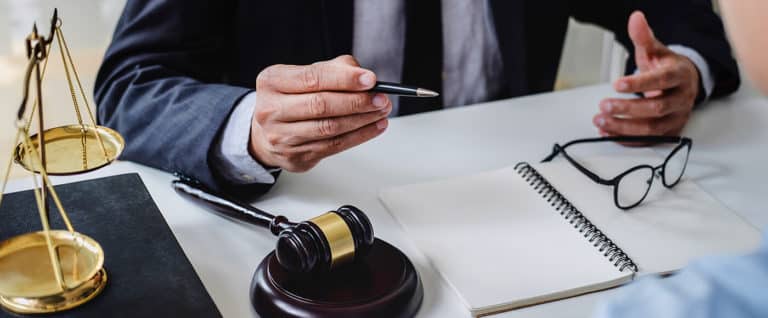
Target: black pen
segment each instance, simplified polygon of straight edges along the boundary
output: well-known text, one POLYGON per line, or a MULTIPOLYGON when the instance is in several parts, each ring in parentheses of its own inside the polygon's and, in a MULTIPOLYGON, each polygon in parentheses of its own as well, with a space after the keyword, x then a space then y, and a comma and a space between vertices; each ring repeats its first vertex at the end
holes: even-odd
POLYGON ((417 87, 404 85, 396 83, 382 82, 379 81, 370 91, 410 97, 435 97, 439 96, 439 93, 431 90, 417 87))

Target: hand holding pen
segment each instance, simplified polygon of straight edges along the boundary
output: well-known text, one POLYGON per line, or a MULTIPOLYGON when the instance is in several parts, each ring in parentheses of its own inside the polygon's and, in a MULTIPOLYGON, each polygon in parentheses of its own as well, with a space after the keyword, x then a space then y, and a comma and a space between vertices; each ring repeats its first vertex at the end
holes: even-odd
POLYGON ((388 124, 387 117, 392 110, 392 103, 385 93, 418 97, 437 96, 437 92, 391 83, 377 83, 376 76, 372 71, 362 68, 352 56, 344 55, 331 60, 307 65, 273 65, 263 70, 258 76, 256 82, 256 95, 250 135, 249 152, 261 164, 270 167, 278 167, 293 172, 303 172, 312 168, 322 159, 363 143, 383 133, 388 124))

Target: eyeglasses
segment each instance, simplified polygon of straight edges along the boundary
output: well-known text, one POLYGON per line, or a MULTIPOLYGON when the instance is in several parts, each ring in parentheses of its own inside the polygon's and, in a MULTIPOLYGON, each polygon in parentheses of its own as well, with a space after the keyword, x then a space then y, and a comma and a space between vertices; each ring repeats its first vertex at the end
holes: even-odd
POLYGON ((614 187, 614 202, 617 207, 624 210, 636 207, 645 199, 651 187, 654 177, 661 178, 663 185, 668 188, 672 188, 679 183, 686 168, 692 144, 692 139, 685 137, 663 136, 618 136, 614 137, 606 137, 574 140, 563 145, 555 144, 552 153, 541 162, 548 162, 554 159, 558 154, 562 154, 566 159, 580 171, 596 183, 614 187), (677 143, 677 145, 660 166, 640 165, 631 168, 611 179, 604 179, 586 168, 568 155, 565 149, 572 145, 593 142, 616 142, 656 144, 661 143, 677 143))

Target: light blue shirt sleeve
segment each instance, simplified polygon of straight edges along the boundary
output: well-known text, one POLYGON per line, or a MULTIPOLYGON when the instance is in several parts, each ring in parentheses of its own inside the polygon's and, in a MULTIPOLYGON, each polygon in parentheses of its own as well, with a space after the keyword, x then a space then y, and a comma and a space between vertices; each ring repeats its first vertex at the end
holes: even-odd
POLYGON ((255 92, 250 92, 239 101, 230 115, 218 139, 214 141, 211 163, 218 173, 230 183, 241 185, 258 183, 271 184, 276 181, 272 173, 281 169, 268 169, 263 166, 252 157, 248 149, 249 145, 252 119, 257 96, 255 92))
POLYGON ((604 300, 598 305, 595 317, 599 318, 668 317, 693 318, 716 317, 741 318, 752 317, 768 317, 768 230, 763 237, 762 247, 751 254, 742 256, 718 256, 701 259, 692 263, 674 275, 668 278, 646 277, 624 287, 611 299, 604 300))
POLYGON ((678 54, 687 57, 697 68, 699 72, 702 85, 704 89, 706 99, 710 97, 715 85, 714 77, 705 59, 695 50, 685 46, 679 45, 669 45, 668 48, 678 54))

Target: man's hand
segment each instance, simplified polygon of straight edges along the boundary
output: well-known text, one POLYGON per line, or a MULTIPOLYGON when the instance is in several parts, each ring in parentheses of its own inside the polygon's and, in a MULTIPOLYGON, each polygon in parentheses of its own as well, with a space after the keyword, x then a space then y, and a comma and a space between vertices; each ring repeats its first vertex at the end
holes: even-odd
POLYGON ((700 88, 700 77, 696 66, 686 57, 675 53, 656 39, 643 13, 636 11, 631 15, 628 25, 628 31, 635 48, 635 55, 638 72, 633 75, 623 77, 614 83, 614 87, 618 92, 627 93, 643 92, 643 98, 631 99, 608 98, 600 102, 600 113, 593 118, 593 122, 599 129, 602 136, 621 135, 676 135, 680 134, 690 115, 700 88))
POLYGON ((366 92, 375 85, 376 77, 374 73, 361 67, 352 56, 344 55, 331 60, 304 66, 288 65, 272 65, 259 74, 256 82, 257 96, 251 131, 250 150, 252 156, 262 164, 281 168, 293 172, 308 171, 324 158, 358 145, 380 135, 388 125, 387 117, 393 107, 386 95, 366 92))

